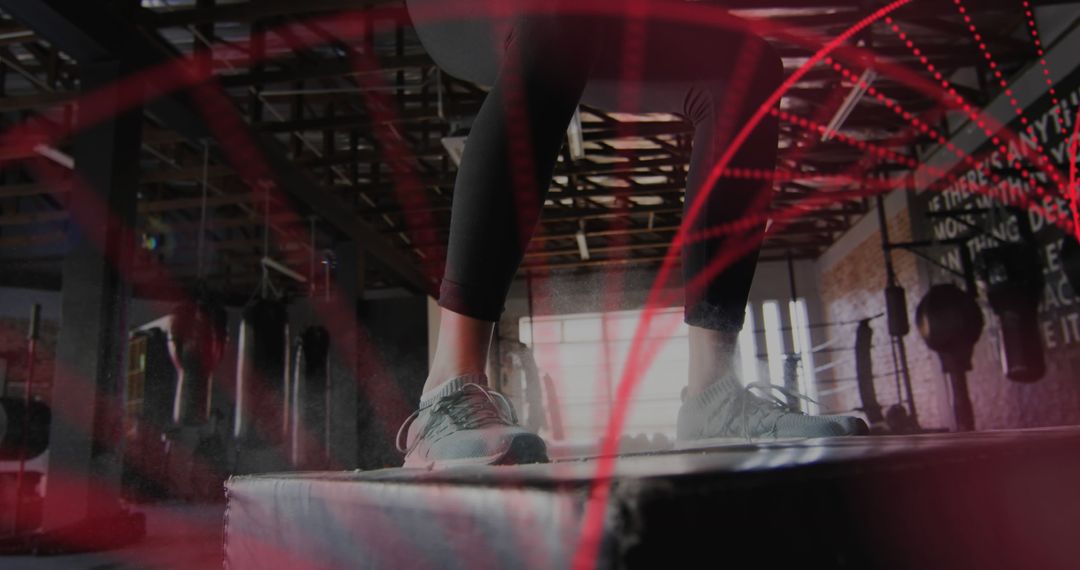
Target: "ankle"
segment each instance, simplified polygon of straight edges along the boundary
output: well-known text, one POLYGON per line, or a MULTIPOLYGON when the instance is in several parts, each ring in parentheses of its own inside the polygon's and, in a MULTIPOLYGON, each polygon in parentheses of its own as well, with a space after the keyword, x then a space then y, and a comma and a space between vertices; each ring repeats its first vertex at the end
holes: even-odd
POLYGON ((690 382, 687 386, 684 401, 690 401, 691 399, 695 399, 701 396, 707 389, 716 384, 717 380, 707 381, 702 381, 700 380, 695 382, 690 382))
POLYGON ((687 387, 684 402, 698 402, 724 396, 733 390, 742 388, 741 384, 731 375, 729 374, 706 383, 687 387))
POLYGON ((464 376, 475 376, 484 377, 485 371, 483 366, 466 366, 439 368, 440 369, 433 368, 427 378, 422 389, 422 394, 426 396, 439 390, 452 380, 464 376))
POLYGON ((425 393, 437 387, 448 380, 469 374, 481 374, 485 372, 489 348, 494 327, 494 322, 481 321, 443 308, 440 311, 440 320, 435 355, 423 388, 425 393))
POLYGON ((440 399, 451 395, 462 390, 469 384, 486 385, 486 377, 481 374, 467 374, 453 377, 424 390, 420 397, 419 407, 423 409, 433 404, 440 399))
POLYGON ((734 333, 717 331, 691 326, 689 330, 689 373, 687 391, 687 399, 699 396, 720 382, 736 382, 732 373, 735 359, 735 346, 737 335, 734 333))

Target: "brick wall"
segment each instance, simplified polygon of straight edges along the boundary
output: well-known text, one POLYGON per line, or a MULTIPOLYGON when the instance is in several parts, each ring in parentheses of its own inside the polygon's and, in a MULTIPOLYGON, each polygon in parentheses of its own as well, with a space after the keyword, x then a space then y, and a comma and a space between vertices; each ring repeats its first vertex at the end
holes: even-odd
MULTIPOLYGON (((1016 383, 1005 378, 1000 364, 996 318, 984 302, 983 311, 987 324, 975 350, 969 384, 978 429, 1020 428, 1080 423, 1080 352, 1075 348, 1049 350, 1047 354, 1048 372, 1042 380, 1030 385, 1016 383)), ((824 317, 830 323, 853 321, 884 312, 885 273, 879 233, 873 232, 842 259, 819 274, 824 317)), ((948 390, 937 355, 927 349, 912 323, 912 332, 905 338, 920 424, 927 428, 950 426, 951 408, 948 390)), ((861 405, 853 378, 855 374, 853 353, 855 324, 829 326, 829 338, 836 340, 834 361, 841 362, 832 369, 833 378, 824 380, 823 389, 836 388, 823 401, 827 409, 848 410, 861 405)), ((886 406, 896 401, 895 382, 890 374, 893 369, 885 318, 873 320, 875 384, 880 404, 886 406)), ((898 280, 906 290, 910 319, 925 291, 919 265, 925 262, 905 251, 894 251, 893 256, 898 280)), ((910 241, 912 233, 908 211, 904 209, 888 221, 892 241, 910 241)))
MULTIPOLYGON (((823 403, 827 409, 850 410, 861 405, 855 379, 854 346, 856 325, 852 322, 884 312, 884 292, 886 275, 879 233, 875 232, 860 243, 845 257, 819 275, 824 316, 827 323, 850 323, 828 327, 829 339, 835 341, 833 360, 838 363, 833 369, 833 390, 823 403)), ((916 407, 922 427, 942 427, 948 425, 947 407, 942 405, 946 397, 937 356, 928 350, 914 328, 905 339, 916 407)), ((897 402, 894 364, 885 317, 872 320, 875 385, 879 403, 884 407, 897 402)), ((893 260, 898 282, 905 289, 910 315, 923 294, 916 257, 905 251, 893 251, 893 260)), ((890 239, 894 241, 911 240, 911 227, 906 209, 889 220, 890 239)))

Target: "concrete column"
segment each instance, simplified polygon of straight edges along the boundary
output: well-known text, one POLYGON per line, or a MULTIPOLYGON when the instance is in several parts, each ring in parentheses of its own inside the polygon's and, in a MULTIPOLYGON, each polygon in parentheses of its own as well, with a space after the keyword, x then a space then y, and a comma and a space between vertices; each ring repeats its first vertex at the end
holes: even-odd
MULTIPOLYGON (((119 269, 129 262, 134 241, 124 231, 133 227, 135 217, 142 110, 137 107, 123 114, 81 130, 74 144, 75 172, 82 189, 72 193, 68 206, 72 216, 68 237, 68 251, 63 264, 63 284, 61 294, 61 323, 57 352, 57 367, 52 388, 53 417, 44 522, 46 529, 54 529, 93 516, 105 516, 117 510, 121 469, 123 393, 127 339, 127 308, 131 285, 119 269)), ((81 86, 86 92, 106 88, 124 75, 123 65, 115 61, 80 64, 81 86)))

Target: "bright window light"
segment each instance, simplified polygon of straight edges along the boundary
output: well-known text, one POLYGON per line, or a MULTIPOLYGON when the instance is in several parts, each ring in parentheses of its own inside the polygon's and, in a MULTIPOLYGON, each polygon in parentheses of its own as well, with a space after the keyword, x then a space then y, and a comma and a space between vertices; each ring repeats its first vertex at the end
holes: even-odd
MULTIPOLYGON (((532 349, 541 377, 549 374, 555 398, 548 398, 548 385, 544 384, 545 404, 556 401, 564 438, 561 443, 595 443, 604 432, 610 417, 612 401, 626 363, 631 357, 631 347, 643 312, 641 310, 537 317, 532 323, 526 316, 519 321, 519 340, 532 349)), ((681 402, 681 391, 686 386, 689 369, 687 327, 682 323, 683 308, 659 308, 645 335, 650 344, 660 341, 660 346, 635 391, 623 435, 653 439, 658 436, 674 438, 675 419, 681 402)), ((550 426, 541 435, 550 436, 550 426)))
MULTIPOLYGON (((799 391, 813 399, 817 400, 817 389, 815 373, 815 366, 812 348, 807 307, 805 299, 789 302, 789 312, 792 325, 792 344, 800 355, 798 374, 799 391)), ((807 412, 813 414, 818 413, 818 405, 806 402, 805 407, 807 412)))
POLYGON ((782 327, 778 303, 774 301, 765 301, 762 306, 769 373, 769 382, 778 385, 784 385, 784 366, 785 354, 781 329, 782 327))
POLYGON ((740 380, 744 385, 760 381, 755 330, 755 323, 753 305, 747 304, 744 325, 737 336, 737 353, 740 365, 740 380))

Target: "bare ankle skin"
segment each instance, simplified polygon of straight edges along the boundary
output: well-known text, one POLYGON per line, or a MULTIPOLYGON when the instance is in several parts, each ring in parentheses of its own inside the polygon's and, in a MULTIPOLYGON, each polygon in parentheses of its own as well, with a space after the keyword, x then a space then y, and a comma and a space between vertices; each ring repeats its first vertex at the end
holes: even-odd
POLYGON ((687 398, 699 395, 706 389, 718 381, 728 373, 733 365, 737 333, 723 332, 697 327, 689 326, 689 349, 690 353, 687 398))

